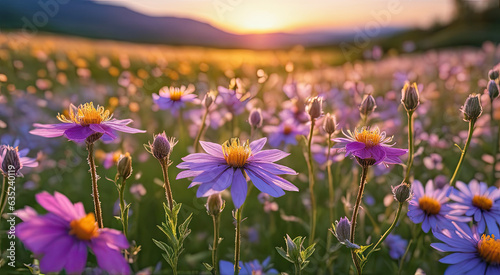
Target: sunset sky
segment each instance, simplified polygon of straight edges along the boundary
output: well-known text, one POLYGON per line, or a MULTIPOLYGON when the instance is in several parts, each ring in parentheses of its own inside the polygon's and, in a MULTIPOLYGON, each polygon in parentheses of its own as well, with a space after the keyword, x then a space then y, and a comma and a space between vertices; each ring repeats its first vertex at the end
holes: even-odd
POLYGON ((368 23, 380 22, 392 26, 417 26, 426 27, 437 21, 448 21, 453 13, 453 0, 314 0, 140 0, 96 0, 94 1, 124 6, 139 12, 153 16, 167 16, 186 17, 209 23, 226 31, 238 33, 260 33, 281 31, 288 32, 302 32, 314 30, 328 30, 342 28, 364 27, 368 23), (392 2, 392 8, 388 7, 392 2))

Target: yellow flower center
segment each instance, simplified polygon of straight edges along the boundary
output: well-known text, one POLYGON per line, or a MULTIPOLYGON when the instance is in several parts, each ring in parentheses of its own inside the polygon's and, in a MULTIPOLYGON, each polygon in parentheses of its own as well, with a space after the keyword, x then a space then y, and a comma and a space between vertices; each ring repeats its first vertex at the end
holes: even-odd
POLYGON ((224 157, 228 165, 232 167, 238 167, 236 168, 242 167, 246 164, 247 160, 252 153, 248 143, 248 141, 242 144, 238 138, 232 138, 222 144, 222 149, 224 157))
POLYGON ((62 123, 76 123, 84 126, 91 124, 99 124, 103 122, 108 121, 113 117, 109 110, 105 110, 104 107, 97 105, 97 109, 92 102, 78 106, 78 108, 72 104, 70 105, 68 117, 59 113, 57 117, 62 123))
POLYGON ((489 198, 485 196, 475 195, 472 200, 473 205, 484 210, 489 210, 491 209, 493 205, 493 201, 489 198))
POLYGON ((477 248, 478 252, 478 253, 484 260, 490 264, 500 264, 500 239, 495 239, 495 235, 487 235, 483 234, 480 241, 479 240, 477 248))
POLYGON ((435 199, 427 196, 424 196, 419 199, 419 206, 422 210, 428 214, 434 215, 439 213, 441 208, 441 204, 435 199))
POLYGON ((377 128, 372 129, 364 128, 364 127, 360 130, 355 130, 354 134, 354 138, 356 141, 364 143, 367 147, 371 147, 379 144, 386 137, 382 134, 381 134, 379 129, 377 128))
POLYGON ((283 131, 284 134, 287 135, 291 134, 293 130, 293 127, 290 125, 285 125, 283 131))
POLYGON ((71 229, 69 233, 72 235, 75 235, 78 239, 85 240, 89 240, 99 235, 97 223, 96 223, 94 214, 93 213, 89 213, 84 217, 80 219, 71 221, 70 224, 71 229))
POLYGON ((180 88, 175 88, 171 87, 169 90, 170 98, 172 101, 179 101, 181 98, 183 94, 183 90, 179 89, 180 88))

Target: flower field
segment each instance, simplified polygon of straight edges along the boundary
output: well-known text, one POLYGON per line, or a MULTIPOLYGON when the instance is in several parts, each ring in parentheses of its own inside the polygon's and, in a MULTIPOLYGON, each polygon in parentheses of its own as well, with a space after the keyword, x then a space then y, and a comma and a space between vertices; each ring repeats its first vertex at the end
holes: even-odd
POLYGON ((409 53, 390 52, 342 64, 342 53, 337 50, 293 48, 288 50, 259 51, 147 45, 46 35, 27 36, 20 33, 1 33, 0 38, 0 162, 4 178, 1 200, 1 274, 14 274, 334 274, 500 274, 500 233, 499 148, 500 102, 498 98, 500 47, 486 41, 481 48, 458 48, 409 53))

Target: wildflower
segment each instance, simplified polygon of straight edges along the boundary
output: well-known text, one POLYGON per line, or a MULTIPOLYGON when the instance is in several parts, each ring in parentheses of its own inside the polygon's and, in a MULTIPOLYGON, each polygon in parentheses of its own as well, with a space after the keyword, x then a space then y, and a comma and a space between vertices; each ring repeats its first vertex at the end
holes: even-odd
POLYGON ((251 126, 255 128, 260 128, 262 125, 263 121, 261 109, 255 109, 251 111, 249 116, 248 121, 251 126))
POLYGON ((385 240, 384 243, 388 246, 389 250, 389 255, 391 258, 396 260, 401 258, 404 254, 406 250, 406 248, 408 244, 408 240, 403 239, 400 235, 397 235, 389 234, 385 240))
POLYGON ((359 107, 360 114, 365 117, 366 117, 372 113, 376 108, 377 107, 376 102, 374 98, 371 94, 369 94, 365 96, 361 103, 359 107))
POLYGON ((283 121, 283 122, 277 126, 264 126, 263 131, 267 133, 269 138, 269 144, 274 147, 279 147, 282 143, 285 145, 291 144, 292 145, 297 145, 297 136, 304 135, 308 134, 308 128, 306 125, 298 124, 291 120, 283 121))
POLYGON ((483 110, 481 104, 480 99, 480 95, 478 94, 473 94, 469 95, 461 109, 464 115, 464 121, 476 121, 481 115, 483 110))
POLYGON ((249 94, 247 93, 244 94, 239 91, 243 90, 241 83, 239 79, 234 81, 233 87, 229 89, 221 86, 218 87, 219 95, 223 103, 227 109, 233 116, 238 115, 244 112, 246 103, 250 100, 249 94))
POLYGON ((466 222, 470 221, 470 218, 466 217, 458 216, 453 209, 446 203, 450 200, 447 196, 450 187, 449 185, 441 189, 435 189, 432 180, 428 181, 425 187, 425 192, 423 185, 418 181, 416 179, 412 185, 414 195, 409 204, 409 210, 407 214, 412 222, 417 224, 422 222, 422 230, 427 233, 431 228, 435 230, 448 227, 451 221, 466 222))
POLYGON ((49 138, 65 135, 70 140, 77 142, 81 142, 85 141, 91 144, 101 138, 104 141, 111 141, 117 138, 116 131, 131 133, 144 133, 145 131, 125 126, 133 121, 130 119, 118 120, 112 118, 112 114, 101 106, 94 107, 93 102, 86 103, 77 107, 71 104, 69 108, 69 117, 60 114, 56 117, 63 123, 57 124, 32 124, 36 129, 29 131, 32 134, 49 138))
POLYGON ((347 134, 345 133, 346 138, 336 138, 332 140, 338 143, 333 148, 341 148, 341 150, 346 152, 344 156, 352 156, 356 158, 360 164, 375 165, 382 163, 386 164, 398 164, 402 163, 399 156, 404 155, 407 151, 406 149, 392 148, 393 145, 387 144, 393 141, 393 137, 387 137, 385 132, 380 132, 378 127, 371 129, 367 127, 363 127, 359 130, 355 129, 354 133, 347 129, 347 134))
MULTIPOLYGON (((431 246, 435 249, 441 252, 453 252, 438 261, 442 263, 449 264, 445 274, 460 274, 469 275, 482 274, 489 275, 500 274, 500 239, 493 235, 479 234, 475 227, 470 228, 465 224, 452 222, 453 226, 452 228, 433 233, 436 238, 444 243, 432 243, 431 246)), ((498 232, 498 228, 495 230, 498 232)))
POLYGON ((307 113, 308 113, 311 120, 319 118, 322 114, 322 106, 323 100, 321 97, 315 96, 317 97, 310 98, 307 103, 306 108, 307 113))
MULTIPOLYGON (((240 266, 241 268, 239 272, 240 275, 252 275, 257 274, 262 275, 281 274, 277 270, 271 267, 270 262, 271 258, 269 257, 260 263, 257 259, 253 261, 244 263, 240 261, 240 266)), ((220 275, 230 275, 234 274, 234 264, 231 262, 220 260, 220 275)))
POLYGON ((330 230, 332 234, 336 237, 341 244, 345 245, 349 248, 353 248, 357 249, 361 248, 358 245, 354 244, 349 241, 350 239, 351 223, 347 217, 343 217, 339 221, 335 221, 335 223, 330 230))
POLYGON ((323 128, 326 133, 330 135, 331 135, 334 133, 335 133, 337 125, 335 116, 330 114, 328 112, 324 119, 323 124, 323 128))
POLYGON ((16 211, 24 221, 16 226, 16 235, 24 244, 30 250, 39 258, 41 272, 46 273, 59 272, 64 269, 69 274, 82 273, 85 267, 89 248, 96 257, 99 267, 111 274, 130 274, 130 269, 120 250, 129 248, 128 241, 118 230, 105 228, 98 228, 93 213, 86 214, 81 202, 72 204, 67 197, 57 192, 53 196, 45 191, 36 195, 37 202, 50 213, 39 215, 31 208, 16 211))
POLYGON ((402 97, 401 102, 407 111, 408 112, 414 111, 418 106, 420 102, 419 101, 419 92, 416 83, 412 83, 406 82, 402 90, 402 97))
POLYGON ((126 155, 121 155, 119 161, 118 159, 117 168, 118 175, 124 179, 128 179, 131 176, 132 172, 132 159, 129 153, 124 154, 126 155))
POLYGON ((450 198, 457 203, 450 204, 450 207, 456 210, 456 214, 472 217, 477 224, 478 233, 484 233, 487 226, 488 230, 488 233, 496 236, 500 236, 500 232, 498 230, 498 224, 500 224, 500 190, 494 186, 488 187, 486 183, 473 180, 468 185, 462 182, 457 181, 456 187, 450 195, 450 198))
POLYGON ((24 167, 38 167, 38 162, 34 159, 26 157, 29 151, 27 148, 19 151, 17 146, 13 147, 8 145, 0 145, 0 162, 2 171, 4 175, 8 175, 9 170, 13 170, 14 174, 18 176, 23 175, 19 171, 24 167))
POLYGON ((276 175, 283 174, 297 175, 295 171, 285 166, 273 163, 275 162, 289 155, 289 154, 279 150, 262 150, 268 138, 261 138, 249 144, 246 142, 242 144, 238 138, 232 138, 221 145, 209 142, 200 141, 201 146, 208 153, 195 153, 182 158, 184 162, 178 165, 179 169, 188 169, 177 174, 177 179, 190 177, 194 178, 189 188, 199 185, 197 193, 197 197, 206 197, 224 190, 231 186, 231 193, 235 207, 238 208, 244 203, 247 193, 247 183, 243 173, 245 173, 259 190, 274 197, 280 197, 286 193, 282 190, 293 191, 298 191, 298 188, 286 180, 276 175))
POLYGON ((188 85, 188 87, 184 86, 179 87, 164 87, 160 89, 159 94, 153 93, 152 97, 155 104, 157 104, 160 109, 165 110, 170 110, 174 116, 178 115, 180 109, 184 106, 186 102, 191 102, 195 101, 196 97, 193 93, 196 88, 192 85, 188 85))

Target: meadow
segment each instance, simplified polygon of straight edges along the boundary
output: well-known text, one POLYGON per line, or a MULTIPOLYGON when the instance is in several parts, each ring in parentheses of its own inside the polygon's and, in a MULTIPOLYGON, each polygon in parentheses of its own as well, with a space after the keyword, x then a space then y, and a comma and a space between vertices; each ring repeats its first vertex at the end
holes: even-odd
MULTIPOLYGON (((277 149, 291 154, 276 162, 297 171, 281 177, 298 187, 298 192, 288 191, 276 198, 263 192, 250 181, 244 205, 241 209, 241 262, 246 263, 257 260, 261 263, 270 257, 269 266, 245 265, 258 274, 295 273, 294 264, 281 257, 276 247, 283 247, 286 255, 286 237, 305 236, 304 249, 313 242, 316 246, 301 274, 356 274, 348 242, 343 244, 331 233, 332 224, 345 216, 350 219, 355 204, 363 168, 356 159, 348 156, 338 148, 329 149, 328 145, 340 145, 339 139, 328 143, 329 138, 342 138, 357 127, 365 126, 385 132, 396 148, 409 149, 407 111, 401 101, 405 82, 414 83, 419 94, 417 106, 413 112, 413 164, 406 180, 408 154, 401 155, 401 164, 369 165, 356 228, 356 246, 368 252, 393 223, 399 206, 401 213, 390 236, 380 244, 363 267, 363 274, 441 274, 450 266, 437 260, 449 254, 435 250, 430 244, 440 242, 433 233, 436 229, 426 232, 407 215, 411 196, 398 203, 391 189, 405 181, 410 185, 430 183, 437 191, 447 189, 451 179, 468 184, 472 181, 484 182, 497 191, 499 165, 493 158, 498 152, 498 121, 500 117, 500 102, 488 92, 489 71, 500 63, 500 47, 486 41, 481 48, 467 47, 408 53, 390 52, 380 57, 341 63, 342 55, 338 50, 293 48, 279 51, 258 51, 146 45, 47 35, 26 36, 18 33, 0 33, 0 132, 2 144, 19 146, 19 150, 29 147, 28 157, 37 159, 38 167, 22 167, 23 176, 16 179, 15 209, 31 206, 41 214, 47 213, 34 199, 42 191, 63 193, 73 203, 82 202, 87 214, 94 210, 91 181, 85 142, 73 142, 64 137, 47 138, 32 134, 34 123, 55 124, 59 113, 69 117, 70 104, 78 105, 92 102, 110 111, 114 118, 134 120, 129 126, 147 132, 131 134, 119 132, 112 142, 95 141, 94 149, 104 227, 122 231, 117 187, 114 182, 120 155, 130 153, 133 171, 124 188, 124 200, 130 204, 127 240, 137 248, 128 256, 131 270, 140 274, 172 274, 172 269, 162 256, 163 252, 151 239, 167 242, 167 238, 158 227, 166 218, 163 204, 167 205, 161 163, 144 148, 162 132, 178 141, 174 147, 171 141, 168 158, 172 163, 168 171, 173 199, 182 204, 178 223, 193 215, 178 263, 178 274, 211 274, 202 263, 212 265, 213 219, 207 212, 206 198, 197 197, 197 187, 189 188, 193 177, 175 179, 185 168, 177 168, 189 154, 205 151, 195 141, 201 130, 200 140, 220 144, 236 136, 242 142, 268 138, 264 149, 277 149), (164 87, 191 87, 196 98, 178 107, 163 108, 153 97, 164 87), (480 115, 465 121, 462 109, 469 94, 477 93, 482 109, 480 115), (459 173, 453 177, 467 139, 471 119, 475 127, 459 173), (310 139, 311 113, 319 108, 311 98, 320 96, 320 112, 310 139), (336 118, 335 128, 330 134, 325 132, 324 121, 328 113, 336 118), (238 101, 228 102, 220 94, 232 90, 238 101), (311 241, 311 212, 315 207, 317 220, 311 241), (211 90, 215 100, 207 107, 207 95, 211 90), (314 182, 315 201, 311 202, 311 176, 314 182), (363 100, 372 96, 376 108, 363 100), (329 188, 329 164, 333 188, 329 188), (201 129, 206 111, 206 128, 201 129)), ((221 241, 217 250, 219 259, 233 264, 235 250, 234 194, 228 188, 220 193, 226 204, 219 217, 221 241)), ((31 274, 25 264, 37 267, 32 254, 18 238, 16 245, 16 268, 8 267, 7 236, 2 234, 2 269, 11 274, 31 274)), ((487 267, 497 268, 500 262, 498 240, 486 257, 487 267)), ((96 256, 89 254, 85 274, 99 274, 96 256)), ((498 230, 498 219, 487 226, 490 234, 498 230)), ((489 209, 496 211, 500 201, 493 198, 489 209)), ((7 222, 1 222, 3 233, 8 231, 7 222)), ((478 220, 469 220, 465 225, 480 224, 478 220)))

